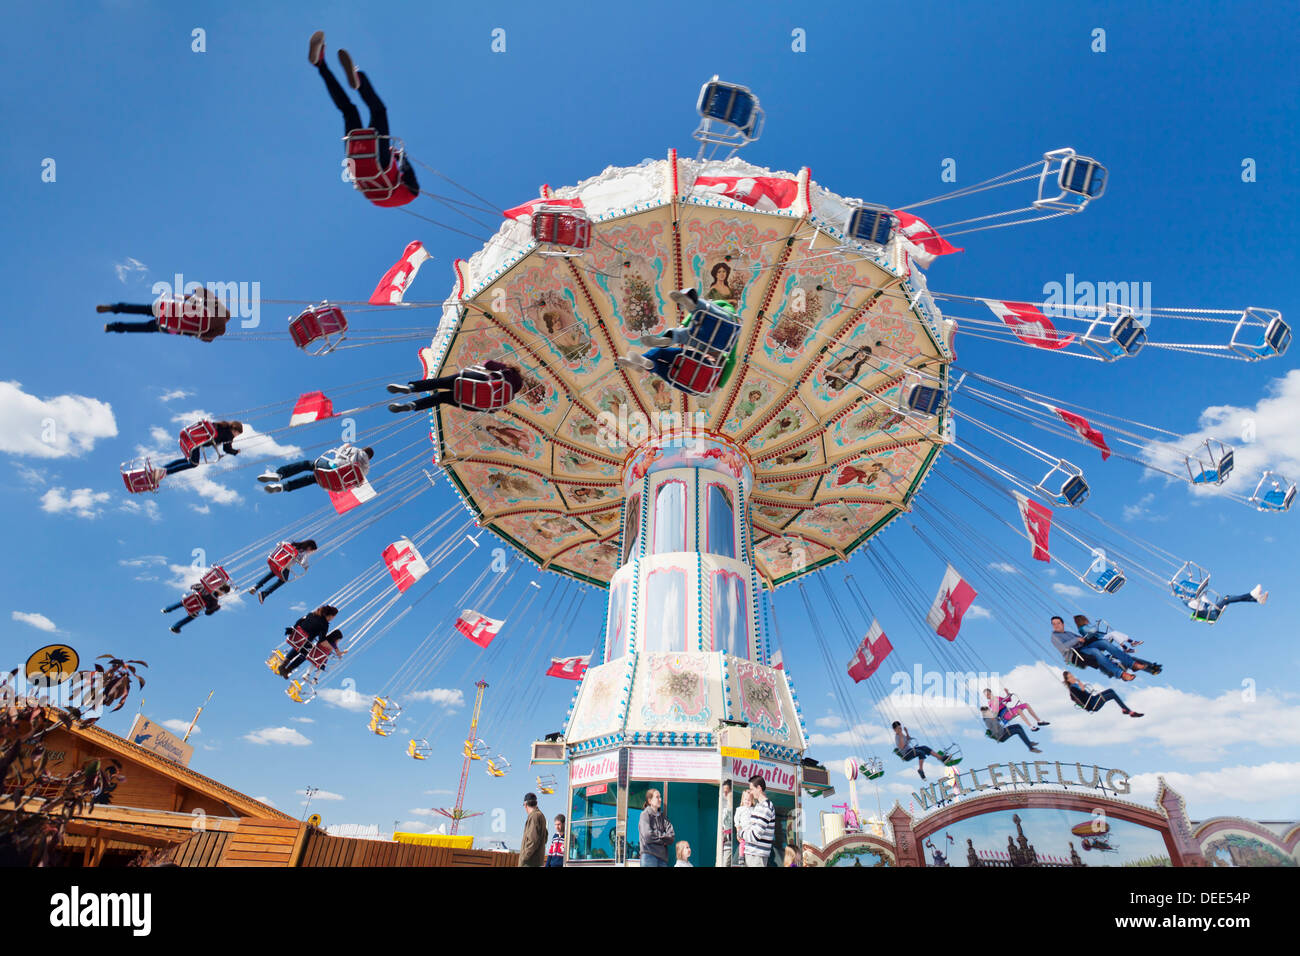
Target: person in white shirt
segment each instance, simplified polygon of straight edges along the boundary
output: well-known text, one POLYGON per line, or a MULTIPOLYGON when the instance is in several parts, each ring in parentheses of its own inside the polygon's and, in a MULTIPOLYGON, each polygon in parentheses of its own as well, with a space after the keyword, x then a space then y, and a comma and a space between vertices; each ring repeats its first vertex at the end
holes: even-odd
POLYGON ((265 483, 265 489, 268 493, 289 492, 317 483, 318 473, 322 471, 335 471, 354 464, 363 478, 367 475, 374 452, 372 447, 360 448, 346 443, 313 461, 305 460, 278 467, 259 476, 259 480, 265 483))
POLYGON ((675 867, 692 867, 693 865, 689 862, 691 854, 691 850, 688 841, 677 841, 676 848, 676 860, 675 867))

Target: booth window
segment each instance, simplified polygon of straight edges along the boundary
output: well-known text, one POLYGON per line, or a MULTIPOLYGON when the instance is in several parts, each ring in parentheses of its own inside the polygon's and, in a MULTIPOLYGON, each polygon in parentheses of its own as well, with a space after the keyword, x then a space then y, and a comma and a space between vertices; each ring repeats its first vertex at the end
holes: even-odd
POLYGON ((606 783, 592 784, 574 788, 569 819, 569 861, 598 860, 612 860, 616 858, 615 847, 617 814, 617 782, 611 781, 606 783))
POLYGON ((624 656, 627 652, 627 602, 629 587, 628 579, 615 584, 612 588, 609 606, 609 615, 607 623, 605 660, 609 661, 624 656))
POLYGON ((681 552, 686 550, 686 486, 681 480, 671 480, 660 485, 655 492, 655 513, 653 547, 653 554, 681 552))
POLYGON ((745 585, 740 575, 729 572, 716 571, 711 573, 712 637, 711 651, 721 651, 727 655, 749 658, 748 612, 745 585))
POLYGON ((654 652, 682 652, 686 650, 686 595, 687 575, 683 568, 656 568, 648 575, 644 602, 637 605, 644 610, 638 615, 645 638, 644 647, 638 646, 638 650, 654 652))
POLYGON ((734 508, 729 490, 720 484, 710 483, 708 487, 707 500, 706 552, 729 558, 736 558, 736 549, 734 508))

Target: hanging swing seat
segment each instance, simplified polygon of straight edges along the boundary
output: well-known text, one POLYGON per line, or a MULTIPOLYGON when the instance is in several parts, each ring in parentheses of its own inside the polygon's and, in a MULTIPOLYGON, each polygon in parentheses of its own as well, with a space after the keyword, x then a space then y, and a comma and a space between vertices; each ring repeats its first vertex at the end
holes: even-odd
POLYGON ((285 654, 277 648, 273 650, 266 662, 268 668, 274 672, 278 673, 280 668, 284 663, 286 659, 285 654))
POLYGON ((711 362, 700 353, 684 351, 674 358, 667 375, 667 381, 672 387, 692 395, 701 396, 711 394, 717 388, 723 369, 722 365, 711 362))
POLYGON ((1207 439, 1202 443, 1205 450, 1204 455, 1199 451, 1185 457, 1185 464, 1192 484, 1208 485, 1222 485, 1232 472, 1235 462, 1235 454, 1233 449, 1217 439, 1207 439))
POLYGON ((853 205, 845 221, 844 232, 847 239, 875 247, 884 247, 893 236, 897 225, 897 220, 888 206, 876 204, 858 203, 853 205))
POLYGON ((297 316, 289 319, 289 331, 294 345, 312 355, 323 355, 333 350, 345 337, 348 327, 347 319, 340 308, 324 301, 318 305, 309 307, 297 316), (312 348, 308 348, 314 343, 321 343, 312 348))
POLYGON ((1192 562, 1186 562, 1170 579, 1169 584, 1173 596, 1184 601, 1197 599, 1202 597, 1208 587, 1210 580, 1210 573, 1192 562))
POLYGON ((1098 593, 1112 594, 1118 592, 1126 582, 1126 577, 1123 571, 1116 565, 1108 560, 1104 552, 1098 550, 1094 550, 1095 557, 1089 566, 1080 577, 1081 581, 1098 593))
POLYGON ((305 630, 299 626, 295 625, 286 637, 286 642, 290 648, 296 651, 303 651, 309 643, 311 639, 305 630))
POLYGON ((1197 622, 1213 625, 1221 617, 1223 609, 1218 606, 1218 602, 1221 596, 1216 591, 1206 588, 1199 600, 1201 606, 1191 609, 1190 619, 1197 622))
POLYGON ((1036 486, 1038 490, 1062 507, 1076 507, 1089 497, 1090 489, 1080 468, 1061 458, 1056 463, 1036 486))
POLYGON ((314 472, 317 484, 328 491, 337 493, 358 487, 365 483, 365 474, 357 462, 349 462, 339 467, 333 467, 334 459, 329 456, 321 456, 314 464, 314 472))
POLYGON ((181 600, 182 608, 192 617, 196 617, 204 613, 205 609, 205 604, 200 593, 192 591, 183 596, 181 600))
POLYGON ((465 740, 463 754, 473 760, 481 760, 486 754, 488 749, 486 744, 480 737, 473 740, 465 740))
POLYGON ((543 204, 535 209, 532 215, 531 230, 533 239, 542 247, 538 250, 540 255, 547 256, 578 257, 591 246, 591 220, 584 210, 573 207, 543 204))
POLYGON ((503 755, 499 754, 487 760, 486 770, 489 775, 495 777, 503 777, 510 771, 510 763, 503 755))
POLYGON ((760 137, 765 116, 758 99, 746 86, 720 81, 717 75, 702 86, 696 109, 703 120, 693 135, 700 143, 740 147, 756 140, 760 137))
POLYGON ((229 575, 221 565, 215 565, 202 576, 199 582, 201 589, 210 594, 216 595, 224 588, 230 587, 232 582, 229 575))
POLYGON ((1291 330, 1279 311, 1253 307, 1244 310, 1234 329, 1227 349, 1250 362, 1285 354, 1292 338, 1291 330))
POLYGON ((216 444, 217 434, 215 424, 209 420, 202 420, 181 430, 178 437, 178 443, 182 457, 189 459, 197 451, 202 461, 206 463, 221 458, 221 453, 216 444))
POLYGON ((184 299, 175 296, 155 302, 153 308, 160 330, 167 333, 201 337, 211 334, 214 316, 226 310, 205 290, 199 290, 184 299))
POLYGON ((309 703, 316 695, 315 682, 309 679, 299 679, 291 681, 285 692, 289 698, 297 703, 309 703))
POLYGON ((1107 168, 1094 159, 1077 155, 1070 147, 1044 153, 1042 170, 1039 178, 1038 197, 1032 205, 1037 209, 1065 213, 1079 212, 1092 200, 1099 198, 1104 192, 1107 176, 1107 168))
POLYGON ((141 459, 122 463, 121 472, 124 484, 128 492, 134 494, 148 492, 157 492, 166 473, 163 469, 154 467, 149 459, 141 459))
POLYGON ((372 202, 383 203, 392 198, 402 184, 401 166, 405 155, 405 148, 402 139, 389 136, 381 136, 374 128, 360 128, 351 131, 344 137, 347 168, 354 187, 372 202), (386 139, 390 148, 389 164, 382 168, 380 164, 380 139, 386 139))
POLYGON ((1255 490, 1249 500, 1254 503, 1259 511, 1283 512, 1289 510, 1296 496, 1296 484, 1288 481, 1285 477, 1275 472, 1265 471, 1255 490))
POLYGON ((921 384, 913 384, 903 389, 902 397, 904 405, 904 411, 909 411, 928 416, 933 416, 939 412, 945 407, 947 400, 947 392, 944 388, 921 384))
POLYGON ((426 760, 432 754, 433 749, 430 743, 424 738, 413 738, 408 741, 407 755, 417 760, 426 760))
POLYGON ((883 762, 876 758, 872 758, 861 764, 859 768, 860 773, 865 779, 872 780, 877 779, 884 774, 883 762))
POLYGON ((539 792, 545 795, 550 795, 554 794, 557 786, 557 782, 554 775, 545 775, 543 776, 538 776, 536 780, 536 785, 539 792))
POLYGON ((289 566, 299 557, 299 552, 288 542, 280 542, 267 560, 268 567, 278 578, 285 579, 289 566))
POLYGON ((1131 309, 1108 303, 1103 314, 1094 319, 1081 339, 1082 344, 1104 361, 1111 362, 1122 358, 1136 356, 1147 343, 1147 331, 1131 309))

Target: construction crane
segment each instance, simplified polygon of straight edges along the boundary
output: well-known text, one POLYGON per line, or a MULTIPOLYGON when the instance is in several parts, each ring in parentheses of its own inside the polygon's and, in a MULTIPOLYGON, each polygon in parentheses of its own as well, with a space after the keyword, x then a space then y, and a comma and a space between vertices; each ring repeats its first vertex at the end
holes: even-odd
POLYGON ((465 743, 465 756, 454 808, 434 808, 436 812, 452 820, 450 834, 457 835, 460 820, 480 815, 482 812, 466 812, 463 807, 471 763, 476 759, 481 759, 482 754, 478 747, 477 727, 480 716, 483 696, 488 684, 481 678, 475 685, 477 689, 469 733, 465 743))

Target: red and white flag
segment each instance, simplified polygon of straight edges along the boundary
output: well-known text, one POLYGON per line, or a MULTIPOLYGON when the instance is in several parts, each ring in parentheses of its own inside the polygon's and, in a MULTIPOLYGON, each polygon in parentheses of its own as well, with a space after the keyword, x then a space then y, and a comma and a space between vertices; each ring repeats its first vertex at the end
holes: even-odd
POLYGON ((893 214, 898 218, 898 233, 910 247, 909 254, 911 259, 923 268, 927 268, 937 256, 961 252, 965 249, 956 247, 940 236, 937 231, 921 218, 902 210, 893 210, 893 214))
POLYGON ((290 427, 329 418, 334 416, 332 401, 320 391, 305 393, 300 396, 295 405, 291 415, 290 427))
POLYGON ((463 611, 455 623, 455 629, 479 646, 486 648, 499 631, 504 621, 492 619, 468 609, 463 611))
POLYGON ((564 658, 552 658, 545 675, 565 679, 580 680, 590 663, 591 655, 587 655, 564 658))
POLYGON ((429 571, 429 567, 412 542, 405 536, 384 549, 382 556, 399 591, 404 593, 429 571))
POLYGON ((783 652, 779 649, 772 655, 771 664, 775 670, 783 670, 784 666, 783 657, 783 652))
POLYGON ((422 368, 422 379, 427 379, 434 378, 435 364, 435 350, 431 347, 424 347, 419 350, 419 356, 422 368))
POLYGON ((517 220, 527 217, 531 218, 537 207, 542 206, 557 206, 581 209, 585 208, 582 198, 558 199, 544 194, 550 191, 549 186, 543 186, 543 196, 504 211, 503 215, 507 218, 517 220))
POLYGON ((977 592, 949 564, 933 604, 927 616, 927 622, 938 635, 950 641, 955 639, 960 629, 962 618, 977 596, 977 592))
POLYGON ((798 195, 798 181, 781 177, 724 177, 702 176, 695 179, 695 191, 709 192, 732 199, 756 209, 771 211, 790 208, 798 195))
POLYGON ((366 479, 360 485, 340 492, 327 491, 337 514, 343 514, 376 497, 378 493, 366 479))
POLYGON ((893 648, 878 622, 874 619, 854 658, 849 662, 848 675, 857 683, 873 675, 893 648))
POLYGON ((1057 407, 1048 405, 1051 409, 1069 425, 1080 437, 1100 450, 1103 462, 1111 456, 1111 451, 1102 433, 1091 425, 1089 421, 1081 416, 1057 407))
POLYGON ((420 241, 416 240, 408 244, 401 259, 385 273, 369 299, 369 304, 375 305, 398 304, 402 303, 404 294, 414 280, 421 265, 432 257, 425 249, 420 241))
POLYGON ((1017 492, 1013 492, 1025 527, 1033 546, 1033 559, 1050 563, 1049 540, 1053 511, 1046 506, 1017 492))
POLYGON ((983 300, 993 313, 1007 325, 1021 341, 1038 348, 1057 350, 1070 345, 1076 337, 1072 334, 1063 335, 1057 331, 1051 320, 1034 304, 1030 303, 983 300))

